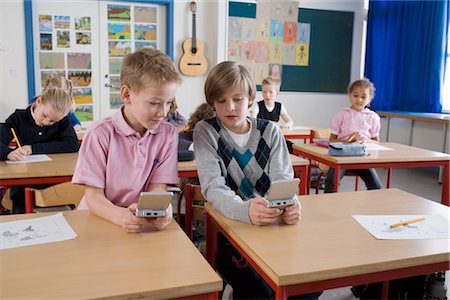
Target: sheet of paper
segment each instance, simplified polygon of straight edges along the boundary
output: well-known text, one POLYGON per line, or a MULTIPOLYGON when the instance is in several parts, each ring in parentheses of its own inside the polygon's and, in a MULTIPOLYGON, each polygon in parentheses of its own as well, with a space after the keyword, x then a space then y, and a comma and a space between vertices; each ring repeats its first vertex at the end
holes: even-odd
POLYGON ((311 128, 309 127, 298 126, 295 126, 291 127, 287 129, 286 130, 286 131, 301 130, 311 130, 311 128))
POLYGON ((392 151, 393 149, 386 147, 376 143, 365 143, 364 145, 366 146, 366 150, 390 150, 392 151))
POLYGON ((362 226, 377 239, 450 239, 449 232, 449 220, 439 215, 353 215, 353 218, 362 226), (425 220, 394 228, 390 228, 390 225, 419 218, 425 218, 425 220))
POLYGON ((47 155, 43 154, 33 154, 28 156, 27 156, 25 160, 17 161, 6 160, 6 163, 10 164, 27 163, 42 162, 49 161, 53 160, 47 155))
POLYGON ((74 239, 78 236, 67 222, 62 213, 60 213, 49 216, 0 223, 0 249, 6 249, 55 242, 62 241, 70 239, 74 239))

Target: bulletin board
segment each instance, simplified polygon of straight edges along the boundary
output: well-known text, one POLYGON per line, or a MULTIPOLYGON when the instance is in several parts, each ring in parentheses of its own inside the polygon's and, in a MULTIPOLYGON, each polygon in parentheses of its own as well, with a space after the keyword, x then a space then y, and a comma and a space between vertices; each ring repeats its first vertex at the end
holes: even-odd
MULTIPOLYGON (((309 55, 309 60, 307 66, 298 66, 282 64, 282 73, 281 78, 282 82, 281 91, 304 92, 346 93, 346 89, 350 79, 353 32, 354 12, 349 12, 298 8, 298 22, 303 23, 310 24, 309 55)), ((237 2, 229 1, 229 17, 248 18, 256 19, 256 14, 257 8, 255 3, 241 2, 237 2)))

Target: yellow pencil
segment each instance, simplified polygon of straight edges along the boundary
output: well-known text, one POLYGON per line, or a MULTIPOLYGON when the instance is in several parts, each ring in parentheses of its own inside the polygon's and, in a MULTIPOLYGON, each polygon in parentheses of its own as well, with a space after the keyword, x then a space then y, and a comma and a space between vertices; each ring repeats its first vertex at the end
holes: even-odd
POLYGON ((19 148, 21 148, 21 145, 15 132, 14 128, 11 128, 12 133, 14 137, 14 139, 19 148))
POLYGON ((390 228, 394 228, 406 225, 417 222, 423 221, 426 219, 424 218, 416 218, 418 219, 414 219, 406 221, 393 224, 389 225, 390 228))

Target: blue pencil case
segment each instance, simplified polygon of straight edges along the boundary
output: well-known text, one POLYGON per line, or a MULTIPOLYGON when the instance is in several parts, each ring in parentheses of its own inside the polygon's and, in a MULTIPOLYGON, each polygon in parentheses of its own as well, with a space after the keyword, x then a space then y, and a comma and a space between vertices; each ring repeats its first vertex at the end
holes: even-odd
POLYGON ((332 156, 364 156, 366 153, 366 146, 362 144, 354 143, 353 143, 331 142, 333 143, 329 143, 329 147, 328 154, 332 156))

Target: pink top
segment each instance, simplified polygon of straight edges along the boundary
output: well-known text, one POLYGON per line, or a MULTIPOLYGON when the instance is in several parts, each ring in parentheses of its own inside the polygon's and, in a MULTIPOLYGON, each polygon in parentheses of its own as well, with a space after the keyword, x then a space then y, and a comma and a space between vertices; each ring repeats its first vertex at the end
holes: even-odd
MULTIPOLYGON (((147 190, 150 183, 178 184, 177 156, 178 136, 176 128, 164 121, 155 129, 149 130, 142 136, 127 124, 122 113, 123 106, 119 111, 90 127, 85 134, 79 153, 78 159, 72 181, 73 183, 87 185, 103 189, 107 198, 116 205, 126 207, 137 202, 141 192, 147 190)), ((78 208, 79 210, 88 209, 84 196, 78 208)))
POLYGON ((380 128, 380 118, 378 114, 367 108, 360 112, 355 110, 351 108, 342 108, 333 118, 331 122, 331 133, 337 135, 337 139, 347 139, 350 135, 356 131, 364 138, 363 142, 379 136, 380 128))

